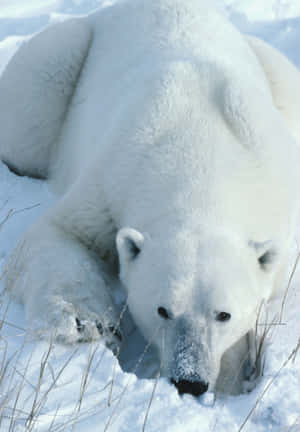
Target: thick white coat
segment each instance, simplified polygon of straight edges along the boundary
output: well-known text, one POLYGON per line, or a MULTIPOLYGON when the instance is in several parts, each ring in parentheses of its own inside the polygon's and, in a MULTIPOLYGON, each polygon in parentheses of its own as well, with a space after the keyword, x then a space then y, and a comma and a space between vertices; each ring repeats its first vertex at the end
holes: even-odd
MULTIPOLYGON (((29 320, 37 319, 41 310, 47 307, 46 327, 55 327, 59 337, 67 341, 96 337, 98 320, 108 340, 112 341, 107 329, 119 321, 107 286, 117 277, 113 263, 118 254, 120 265, 120 277, 127 289, 130 312, 145 336, 157 345, 162 359, 164 373, 176 380, 206 381, 214 388, 223 354, 252 331, 260 303, 269 298, 280 281, 294 233, 298 206, 297 197, 300 134, 297 119, 300 112, 300 81, 297 70, 278 53, 260 41, 243 37, 219 12, 200 1, 159 0, 147 1, 132 0, 117 3, 90 16, 60 24, 45 31, 24 45, 12 60, 0 81, 1 132, 0 156, 19 173, 47 177, 60 198, 55 206, 23 238, 15 256, 22 275, 13 283, 25 304, 29 320), (231 323, 216 323, 216 314, 221 311, 231 312, 231 323), (172 319, 165 321, 156 313, 159 306, 168 310, 172 319), (86 324, 78 329, 77 317, 86 324)), ((235 353, 239 361, 245 351, 235 353)))

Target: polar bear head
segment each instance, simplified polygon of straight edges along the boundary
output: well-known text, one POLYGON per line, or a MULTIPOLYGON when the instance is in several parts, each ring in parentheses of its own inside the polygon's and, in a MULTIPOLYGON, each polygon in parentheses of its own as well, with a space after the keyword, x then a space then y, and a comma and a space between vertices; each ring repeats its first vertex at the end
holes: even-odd
POLYGON ((155 238, 132 229, 123 228, 117 235, 117 245, 120 262, 120 277, 128 292, 128 305, 134 320, 147 339, 157 347, 160 356, 162 372, 176 385, 181 393, 187 392, 198 395, 209 389, 214 389, 219 373, 223 354, 248 333, 255 325, 258 310, 266 292, 266 286, 271 284, 272 267, 275 255, 270 242, 260 244, 253 241, 246 241, 226 235, 211 235, 186 231, 169 234, 165 236, 160 235, 155 238))

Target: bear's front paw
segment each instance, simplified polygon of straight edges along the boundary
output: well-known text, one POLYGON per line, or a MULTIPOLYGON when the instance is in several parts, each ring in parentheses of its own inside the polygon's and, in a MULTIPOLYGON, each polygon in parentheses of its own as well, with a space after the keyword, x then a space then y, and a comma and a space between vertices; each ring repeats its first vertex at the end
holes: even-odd
POLYGON ((46 307, 48 311, 46 322, 41 326, 40 322, 35 321, 34 326, 34 333, 41 337, 49 337, 60 343, 69 344, 102 340, 115 354, 119 350, 122 340, 122 336, 116 312, 113 307, 109 307, 102 313, 97 313, 88 309, 86 306, 79 306, 59 298, 46 307))
POLYGON ((264 364, 265 360, 265 354, 263 350, 256 358, 251 365, 251 362, 246 369, 245 378, 242 385, 243 385, 243 391, 244 393, 248 393, 252 391, 257 385, 259 381, 263 375, 264 364))
POLYGON ((92 321, 82 318, 75 318, 77 332, 79 337, 78 342, 82 342, 95 340, 100 338, 103 338, 107 346, 113 350, 114 352, 117 351, 122 341, 122 335, 120 330, 117 325, 109 322, 104 322, 99 319, 92 321))

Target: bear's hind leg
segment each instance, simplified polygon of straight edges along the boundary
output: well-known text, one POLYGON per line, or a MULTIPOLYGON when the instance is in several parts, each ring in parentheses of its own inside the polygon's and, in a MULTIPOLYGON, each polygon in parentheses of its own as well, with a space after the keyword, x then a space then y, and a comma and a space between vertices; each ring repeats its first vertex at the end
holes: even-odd
POLYGON ((1 132, 0 149, 0 157, 14 173, 40 178, 46 178, 48 174, 48 168, 51 150, 59 135, 71 100, 87 56, 92 39, 92 31, 86 21, 82 18, 68 21, 51 26, 23 44, 10 61, 0 78, 0 128, 1 132))

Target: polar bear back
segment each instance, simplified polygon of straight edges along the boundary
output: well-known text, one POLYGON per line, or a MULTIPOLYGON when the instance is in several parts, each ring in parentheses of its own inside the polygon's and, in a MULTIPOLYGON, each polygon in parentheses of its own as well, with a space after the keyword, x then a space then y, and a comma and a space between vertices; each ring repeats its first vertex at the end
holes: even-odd
MULTIPOLYGON (((88 156, 101 152, 106 155, 107 145, 112 146, 112 142, 123 143, 129 134, 134 134, 133 130, 144 112, 143 104, 150 105, 154 98, 153 94, 161 77, 172 62, 191 63, 200 69, 205 64, 214 65, 226 74, 231 75, 233 80, 242 73, 245 81, 255 81, 255 85, 264 95, 268 93, 265 77, 257 60, 248 45, 234 28, 217 12, 206 7, 204 3, 191 0, 187 5, 178 1, 160 0, 139 2, 135 1, 122 2, 88 17, 94 33, 93 42, 76 92, 72 109, 68 116, 61 141, 62 145, 58 146, 60 154, 56 158, 57 163, 54 176, 63 187, 74 182, 82 168, 89 164, 88 156), (63 161, 64 170, 59 162, 65 159, 64 154, 74 155, 67 170, 63 161), (65 175, 59 180, 62 171, 65 175), (90 146, 89 152, 86 146, 90 146)), ((155 123, 158 130, 164 118, 156 118, 155 123)), ((114 156, 120 151, 115 149, 114 156)))
MULTIPOLYGON (((262 67, 246 41, 217 11, 207 8, 203 2, 191 1, 185 4, 176 0, 156 0, 152 2, 134 0, 117 4, 88 17, 94 37, 84 66, 52 162, 51 173, 53 182, 61 193, 67 192, 80 177, 72 203, 84 196, 93 198, 94 202, 105 201, 117 226, 129 224, 144 229, 157 218, 156 213, 168 214, 175 201, 181 201, 183 211, 189 213, 192 207, 212 220, 222 220, 256 240, 263 241, 272 237, 276 226, 285 220, 285 212, 280 210, 291 202, 295 192, 295 160, 294 145, 273 103, 271 91, 262 67), (278 172, 289 172, 289 176, 278 177, 278 172), (214 201, 218 201, 218 213, 215 208, 214 201), (278 212, 278 203, 284 203, 278 212), (253 218, 248 212, 253 208, 253 218), (274 123, 277 129, 274 135, 274 123)), ((95 206, 89 202, 88 208, 95 206)), ((284 235, 275 230, 278 236, 284 235)))

